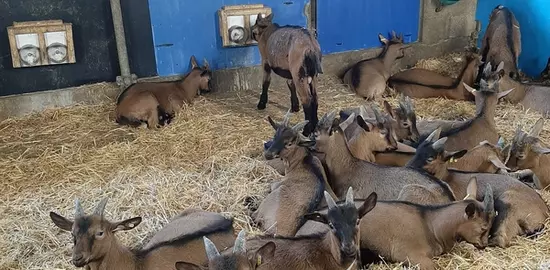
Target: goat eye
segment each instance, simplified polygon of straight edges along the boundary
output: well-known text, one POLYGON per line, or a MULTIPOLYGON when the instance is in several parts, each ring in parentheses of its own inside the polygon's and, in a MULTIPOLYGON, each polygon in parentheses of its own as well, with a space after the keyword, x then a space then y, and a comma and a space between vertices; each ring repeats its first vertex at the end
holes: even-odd
POLYGON ((435 159, 433 157, 429 157, 427 160, 429 162, 431 162, 435 159))
POLYGON ((103 231, 99 231, 96 233, 96 237, 101 237, 105 234, 104 233, 103 231))

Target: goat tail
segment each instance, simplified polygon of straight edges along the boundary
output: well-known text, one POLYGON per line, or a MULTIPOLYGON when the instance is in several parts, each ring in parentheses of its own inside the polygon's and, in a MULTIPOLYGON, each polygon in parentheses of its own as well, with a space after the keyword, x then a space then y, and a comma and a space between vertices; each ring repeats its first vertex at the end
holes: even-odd
POLYGON ((314 77, 319 74, 323 74, 322 61, 322 56, 320 52, 311 50, 307 50, 304 56, 303 65, 304 70, 305 68, 305 77, 314 77))

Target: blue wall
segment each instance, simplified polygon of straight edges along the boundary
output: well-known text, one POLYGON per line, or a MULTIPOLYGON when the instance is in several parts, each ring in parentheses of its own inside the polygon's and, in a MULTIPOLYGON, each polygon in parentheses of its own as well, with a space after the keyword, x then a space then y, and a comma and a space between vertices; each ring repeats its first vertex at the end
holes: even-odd
POLYGON ((476 15, 476 19, 481 21, 482 25, 482 30, 479 37, 480 41, 478 45, 481 46, 481 41, 488 23, 490 13, 497 5, 501 4, 509 8, 514 14, 520 25, 522 47, 522 51, 519 58, 519 67, 522 71, 531 76, 538 76, 545 67, 547 60, 550 55, 550 0, 482 0, 478 2, 476 15))
POLYGON ((378 39, 378 33, 388 36, 392 29, 397 33, 403 33, 405 43, 418 41, 420 8, 420 0, 318 0, 318 12, 317 17, 318 39, 324 54, 353 50, 356 50, 382 46, 378 39))
POLYGON ((282 1, 276 0, 265 0, 259 1, 239 0, 149 0, 153 36, 158 76, 164 76, 186 73, 190 67, 189 62, 190 57, 193 53, 201 63, 203 58, 207 58, 213 70, 256 65, 260 64, 261 60, 257 46, 252 46, 236 48, 223 48, 221 38, 219 34, 219 24, 217 12, 223 5, 252 4, 261 3, 271 8, 274 15, 274 21, 282 25, 287 24, 306 26, 307 20, 304 14, 304 8, 307 0, 282 1))

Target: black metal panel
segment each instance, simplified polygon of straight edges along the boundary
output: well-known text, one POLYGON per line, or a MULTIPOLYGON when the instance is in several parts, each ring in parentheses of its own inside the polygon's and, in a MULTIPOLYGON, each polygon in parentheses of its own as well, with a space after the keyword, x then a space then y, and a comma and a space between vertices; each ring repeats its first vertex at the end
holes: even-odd
MULTIPOLYGON (((109 0, 96 0, 92 1, 82 0, 0 0, 0 56, 0 96, 62 88, 103 81, 114 81, 119 72, 118 60, 109 0), (73 64, 13 69, 6 27, 11 25, 15 21, 49 20, 60 19, 73 24, 73 31, 76 59, 77 63, 73 64)), ((150 21, 147 0, 124 0, 123 5, 123 14, 126 31, 128 48, 132 71, 140 76, 149 76, 155 74, 155 65, 152 45, 150 21)))

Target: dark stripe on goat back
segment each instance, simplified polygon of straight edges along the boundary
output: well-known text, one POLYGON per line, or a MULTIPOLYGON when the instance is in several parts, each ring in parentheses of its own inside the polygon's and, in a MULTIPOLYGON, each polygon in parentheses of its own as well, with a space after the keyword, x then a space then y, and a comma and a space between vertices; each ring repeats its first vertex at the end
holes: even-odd
POLYGON ((233 219, 231 218, 225 218, 219 222, 212 224, 197 231, 193 233, 176 238, 168 241, 160 242, 151 247, 147 249, 140 250, 135 253, 138 258, 143 258, 149 253, 161 247, 170 246, 182 246, 190 241, 195 240, 203 236, 204 236, 216 233, 226 232, 232 229, 233 219))
POLYGON ((133 84, 129 86, 125 89, 124 89, 122 93, 121 92, 119 96, 118 96, 116 104, 120 104, 123 99, 128 95, 128 91, 137 84, 135 83, 133 84))
POLYGON ((504 202, 499 198, 495 196, 494 201, 494 208, 497 213, 498 211, 498 216, 495 216, 492 226, 490 230, 490 235, 494 235, 499 228, 503 225, 503 221, 507 218, 508 214, 508 210, 510 207, 510 205, 504 202))
POLYGON ((357 63, 353 66, 351 68, 351 83, 354 89, 357 89, 359 86, 361 78, 361 63, 367 61, 365 60, 364 60, 357 63))
MULTIPOLYGON (((314 161, 314 156, 309 152, 303 160, 304 165, 313 173, 318 181, 314 195, 307 208, 307 213, 311 213, 315 211, 317 207, 320 203, 324 195, 325 185, 325 180, 323 174, 323 168, 319 168, 314 161)), ((305 224, 306 221, 303 215, 300 219, 298 228, 305 224)))
POLYGON ((432 88, 437 89, 449 89, 456 88, 461 82, 463 77, 469 66, 471 62, 471 61, 475 61, 475 57, 474 59, 469 59, 467 60, 465 65, 458 76, 456 77, 451 85, 436 85, 424 84, 419 82, 406 80, 402 79, 392 78, 389 79, 390 87, 393 86, 390 84, 394 83, 411 84, 423 86, 432 88))
POLYGON ((302 30, 301 32, 311 37, 311 33, 305 28, 301 26, 297 25, 284 25, 282 26, 276 23, 272 24, 276 27, 276 29, 273 33, 277 31, 283 30, 293 29, 297 29, 302 30))
POLYGON ((513 35, 513 23, 512 18, 513 14, 512 13, 508 8, 505 7, 501 9, 501 12, 504 12, 506 27, 507 31, 506 35, 507 39, 507 44, 511 51, 514 65, 514 68, 518 67, 517 66, 516 59, 515 54, 516 56, 516 49, 514 44, 513 35))

